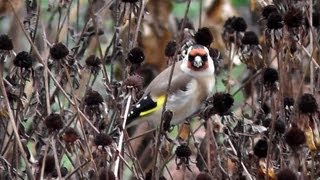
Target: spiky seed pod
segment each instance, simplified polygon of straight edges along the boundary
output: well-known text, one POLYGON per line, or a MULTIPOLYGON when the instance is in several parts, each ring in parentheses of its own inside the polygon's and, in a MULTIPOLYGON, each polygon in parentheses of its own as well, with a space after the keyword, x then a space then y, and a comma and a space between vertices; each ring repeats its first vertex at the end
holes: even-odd
POLYGON ((178 158, 189 158, 192 154, 192 152, 190 148, 186 145, 182 145, 178 146, 175 152, 175 153, 178 158))
POLYGON ((258 37, 255 32, 251 31, 247 31, 246 33, 245 31, 244 37, 242 39, 242 44, 247 45, 259 45, 259 41, 258 37))
POLYGON ((288 145, 292 148, 294 149, 305 143, 306 141, 305 133, 297 127, 295 126, 293 126, 285 135, 285 140, 288 145))
POLYGON ((204 46, 209 47, 210 45, 213 41, 213 37, 211 32, 209 28, 205 27, 199 29, 198 30, 195 35, 194 38, 197 44, 203 45, 204 46))
POLYGON ((288 168, 284 168, 286 169, 282 169, 277 173, 276 177, 277 175, 277 180, 296 180, 298 179, 296 174, 290 169, 288 168))
POLYGON ((264 139, 259 139, 257 143, 255 145, 253 149, 255 155, 260 158, 264 158, 267 157, 268 146, 268 142, 264 139))
POLYGON ((212 180, 213 179, 210 175, 209 173, 205 172, 200 172, 202 173, 198 174, 195 180, 212 180))
POLYGON ((263 81, 265 85, 271 85, 275 83, 277 81, 278 81, 279 78, 277 70, 272 68, 266 68, 264 71, 263 77, 263 81))
POLYGON ((69 53, 69 52, 68 48, 62 43, 60 42, 58 43, 53 45, 50 49, 50 54, 53 59, 57 60, 65 58, 69 53))
POLYGON ((45 122, 46 127, 50 130, 55 131, 57 131, 63 128, 64 123, 63 122, 63 118, 60 114, 52 113, 50 115, 46 117, 45 122))
POLYGON ((104 133, 101 133, 97 135, 94 139, 94 144, 97 146, 106 146, 111 145, 113 140, 112 139, 109 135, 104 133))
POLYGON ((127 56, 127 60, 128 59, 130 63, 135 64, 140 64, 144 61, 145 57, 144 53, 142 49, 138 47, 134 47, 136 48, 131 49, 127 56))
POLYGON ((273 29, 275 30, 280 29, 284 26, 283 23, 283 19, 281 15, 282 14, 280 14, 277 12, 273 12, 268 16, 267 23, 267 28, 269 29, 273 29))
POLYGON ((266 20, 270 14, 274 12, 278 12, 278 11, 275 5, 268 5, 264 7, 262 11, 262 15, 266 20))
POLYGON ((5 34, 1 34, 0 37, 0 50, 9 51, 11 51, 13 49, 13 45, 12 40, 9 36, 5 34))
POLYGON ((234 31, 234 30, 232 26, 233 22, 236 18, 234 15, 233 17, 229 17, 225 22, 224 26, 225 30, 229 33, 233 33, 234 31))
POLYGON ((79 136, 78 134, 74 128, 68 127, 65 131, 63 138, 63 140, 67 143, 74 143, 78 138, 79 140, 79 136))
POLYGON ((274 129, 275 127, 275 132, 279 134, 281 134, 285 133, 286 127, 286 125, 284 121, 280 119, 279 119, 277 120, 276 120, 275 125, 274 129))
POLYGON ((166 46, 165 49, 165 56, 169 57, 173 57, 177 49, 177 45, 176 41, 169 41, 166 46))
POLYGON ((247 24, 243 17, 236 17, 232 22, 231 26, 235 31, 240 32, 245 32, 245 31, 247 28, 247 24))
POLYGON ((94 55, 90 55, 85 61, 86 65, 90 67, 99 67, 101 63, 101 62, 100 58, 99 58, 94 55))
POLYGON ((318 109, 318 105, 316 100, 314 96, 312 94, 307 93, 303 94, 299 99, 298 104, 299 111, 303 114, 312 114, 316 113, 318 109))
POLYGON ((19 52, 13 61, 14 65, 18 67, 27 69, 31 68, 33 63, 34 59, 28 52, 24 51, 20 52, 19 52))
POLYGON ((86 105, 89 106, 99 105, 99 104, 103 103, 103 97, 96 91, 92 90, 88 92, 85 97, 85 101, 84 99, 86 105))
POLYGON ((143 85, 143 78, 141 76, 137 75, 134 75, 130 76, 126 79, 124 80, 123 85, 126 87, 133 88, 142 89, 143 85))
POLYGON ((213 96, 213 105, 215 112, 221 116, 222 116, 227 113, 232 106, 234 102, 234 100, 232 96, 228 93, 215 93, 213 96))
POLYGON ((292 8, 290 8, 287 12, 284 17, 284 21, 287 27, 291 28, 295 28, 301 26, 303 23, 304 17, 302 11, 298 9, 292 8))

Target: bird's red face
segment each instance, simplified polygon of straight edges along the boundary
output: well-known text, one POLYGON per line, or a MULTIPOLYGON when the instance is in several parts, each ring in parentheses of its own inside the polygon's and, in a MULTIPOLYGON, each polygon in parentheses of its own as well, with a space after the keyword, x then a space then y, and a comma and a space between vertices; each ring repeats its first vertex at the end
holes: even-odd
POLYGON ((194 71, 202 71, 207 69, 208 67, 208 56, 207 52, 203 48, 199 46, 200 47, 194 47, 189 51, 188 58, 188 65, 187 63, 188 68, 194 71))

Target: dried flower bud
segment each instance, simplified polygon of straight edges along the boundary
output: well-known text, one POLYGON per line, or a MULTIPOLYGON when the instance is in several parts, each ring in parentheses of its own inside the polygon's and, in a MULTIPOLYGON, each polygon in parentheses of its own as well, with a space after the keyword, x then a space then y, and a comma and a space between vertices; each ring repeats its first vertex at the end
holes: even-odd
POLYGON ((63 124, 64 125, 62 116, 60 114, 52 113, 50 115, 46 117, 45 122, 46 127, 51 130, 53 131, 57 131, 63 128, 63 124))
POLYGON ((277 120, 276 120, 274 129, 276 133, 281 134, 285 133, 286 127, 285 122, 283 120, 279 119, 277 120))
POLYGON ((188 158, 192 155, 192 151, 191 150, 188 146, 184 145, 179 145, 181 146, 178 146, 175 152, 176 156, 179 158, 188 158))
POLYGON ((247 45, 259 45, 259 41, 258 37, 255 32, 251 31, 247 31, 246 33, 245 31, 244 37, 242 39, 242 44, 247 45))
POLYGON ((32 67, 32 64, 34 60, 33 58, 28 52, 22 51, 23 52, 19 52, 13 61, 13 62, 15 66, 23 68, 28 69, 32 67))
POLYGON ((166 46, 165 49, 165 56, 169 57, 173 57, 175 53, 177 48, 177 44, 176 41, 169 41, 166 46))
POLYGON ((267 25, 268 29, 272 29, 276 30, 277 29, 281 29, 283 26, 283 19, 281 15, 277 12, 275 12, 271 13, 268 17, 267 21, 267 25))
POLYGON ((277 173, 276 177, 277 175, 277 180, 296 180, 298 179, 296 175, 291 169, 287 168, 283 169, 282 169, 277 173))
POLYGON ((303 15, 302 11, 298 9, 292 8, 290 8, 286 14, 285 13, 284 20, 285 24, 290 28, 293 28, 301 26, 303 23, 304 18, 303 15))
POLYGON ((272 68, 266 68, 264 71, 263 77, 263 81, 265 85, 271 85, 275 83, 277 81, 278 81, 279 78, 277 70, 272 68))
POLYGON ((89 92, 88 91, 84 100, 87 106, 99 105, 99 104, 103 103, 103 98, 97 91, 91 90, 89 92))
POLYGON ((284 103, 284 108, 288 107, 292 107, 294 104, 294 99, 291 97, 285 97, 284 100, 283 105, 284 103))
POLYGON ((127 59, 128 59, 130 63, 135 64, 140 64, 144 61, 145 57, 145 56, 142 49, 138 47, 134 47, 136 48, 131 49, 129 53, 128 54, 127 59))
POLYGON ((100 58, 99 58, 94 55, 90 55, 85 61, 86 65, 90 67, 99 67, 101 63, 101 62, 100 58))
POLYGON ((234 101, 233 97, 228 93, 215 93, 213 96, 213 104, 215 112, 222 116, 227 113, 232 106, 234 102, 234 101))
POLYGON ((299 102, 298 105, 299 111, 303 114, 311 114, 316 113, 318 109, 318 105, 316 100, 312 94, 304 93, 306 94, 303 94, 300 98, 298 102, 299 102))
POLYGON ((52 58, 56 60, 64 58, 69 54, 69 50, 68 49, 64 44, 60 42, 61 43, 54 44, 50 49, 50 54, 52 58))
POLYGON ((79 136, 78 134, 74 128, 68 127, 65 131, 63 138, 63 140, 67 143, 74 143, 78 138, 79 140, 79 136))
POLYGON ((212 180, 213 179, 209 173, 205 172, 200 172, 202 173, 198 174, 195 180, 212 180))
POLYGON ((232 22, 231 27, 236 31, 241 32, 245 32, 246 28, 247 30, 247 25, 245 20, 243 19, 245 18, 240 17, 236 17, 232 22))
POLYGON ((297 127, 295 126, 293 126, 285 135, 285 140, 288 145, 292 148, 295 149, 297 147, 298 147, 306 142, 306 140, 305 133, 297 127))
POLYGON ((2 50, 9 51, 13 49, 13 45, 12 40, 9 36, 5 34, 1 34, 0 37, 0 50, 2 50))
POLYGON ((225 22, 224 26, 225 30, 229 33, 233 33, 234 31, 234 30, 232 26, 233 22, 236 18, 234 15, 233 17, 229 17, 225 22))
POLYGON ((264 139, 259 139, 257 143, 255 145, 253 149, 255 155, 260 158, 264 158, 267 157, 268 146, 268 142, 264 139))
POLYGON ((111 145, 112 141, 113 141, 111 137, 108 134, 102 133, 98 134, 94 139, 94 144, 97 146, 106 146, 111 145))
POLYGON ((274 12, 278 12, 278 11, 275 5, 268 5, 264 7, 262 11, 262 15, 266 20, 268 18, 270 14, 274 12))
POLYGON ((205 27, 199 29, 198 30, 195 35, 194 38, 197 44, 203 45, 204 46, 209 47, 210 45, 213 41, 213 37, 211 32, 209 28, 205 27))

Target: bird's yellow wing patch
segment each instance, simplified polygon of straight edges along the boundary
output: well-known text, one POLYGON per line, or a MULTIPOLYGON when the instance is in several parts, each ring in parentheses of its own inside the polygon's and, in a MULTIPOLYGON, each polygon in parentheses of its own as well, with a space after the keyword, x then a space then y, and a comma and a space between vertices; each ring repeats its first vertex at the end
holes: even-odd
POLYGON ((140 115, 138 116, 145 116, 150 114, 162 108, 163 105, 165 100, 165 95, 164 95, 157 97, 156 102, 157 103, 156 107, 153 108, 145 111, 140 112, 140 115))

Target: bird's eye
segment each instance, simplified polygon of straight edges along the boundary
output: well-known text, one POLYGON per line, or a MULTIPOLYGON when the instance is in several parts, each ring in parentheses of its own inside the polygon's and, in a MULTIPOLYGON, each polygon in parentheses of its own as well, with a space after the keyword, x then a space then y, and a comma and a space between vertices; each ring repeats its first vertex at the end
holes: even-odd
POLYGON ((189 61, 194 61, 195 57, 191 55, 189 55, 188 58, 189 61))
POLYGON ((202 55, 201 57, 202 61, 206 61, 207 59, 207 55, 202 55))

